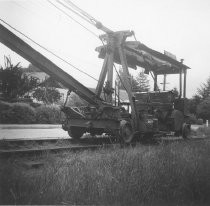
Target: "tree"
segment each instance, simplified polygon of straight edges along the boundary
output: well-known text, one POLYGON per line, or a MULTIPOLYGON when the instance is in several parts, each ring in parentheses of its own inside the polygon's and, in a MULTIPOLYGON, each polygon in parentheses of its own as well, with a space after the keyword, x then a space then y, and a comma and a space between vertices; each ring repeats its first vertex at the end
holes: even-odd
POLYGON ((10 57, 5 57, 5 64, 4 69, 1 65, 0 70, 0 90, 2 93, 4 98, 9 100, 11 99, 23 97, 25 94, 33 89, 37 86, 38 79, 34 77, 30 77, 23 73, 22 67, 20 65, 20 61, 18 64, 14 65, 12 63, 10 57))
POLYGON ((210 97, 207 98, 200 103, 197 107, 197 113, 198 117, 205 119, 203 120, 208 120, 206 119, 210 120, 210 97))
POLYGON ((197 107, 202 101, 201 97, 199 95, 195 95, 190 99, 189 100, 189 112, 196 115, 197 113, 197 107))
MULTIPOLYGON (((197 89, 197 94, 194 95, 189 101, 189 111, 194 114, 205 119, 206 117, 204 116, 206 116, 204 111, 206 110, 206 105, 208 102, 210 97, 210 77, 209 77, 206 82, 207 83, 203 83, 201 87, 197 89), (206 100, 207 98, 208 100, 206 100)), ((207 113, 206 113, 208 117, 208 112, 209 111, 206 111, 207 113)))
MULTIPOLYGON (((119 75, 118 75, 116 80, 118 85, 119 89, 124 90, 125 90, 125 88, 123 82, 124 81, 123 78, 123 70, 121 67, 119 70, 119 75)), ((136 90, 138 86, 138 83, 135 79, 130 73, 129 76, 130 77, 128 77, 131 83, 132 90, 136 90)))
POLYGON ((210 97, 210 77, 209 77, 206 82, 207 83, 203 83, 202 85, 197 91, 198 94, 203 100, 209 97, 210 97))
POLYGON ((45 103, 46 104, 50 104, 55 103, 59 101, 61 97, 60 93, 57 89, 53 88, 40 87, 38 88, 33 92, 32 96, 39 101, 41 101, 45 103))
POLYGON ((35 90, 32 95, 33 97, 34 98, 45 103, 46 104, 50 104, 58 102, 60 100, 61 96, 60 92, 55 88, 60 87, 61 87, 59 83, 51 77, 50 77, 47 79, 39 85, 40 86, 36 89, 35 90))
POLYGON ((150 87, 148 77, 142 70, 141 72, 139 72, 137 77, 136 78, 137 83, 138 83, 137 87, 138 91, 144 92, 148 92, 150 89, 150 87))
MULTIPOLYGON (((145 72, 139 72, 137 76, 138 77, 134 77, 130 73, 128 78, 130 79, 132 91, 141 91, 139 92, 149 91, 150 87, 148 78, 146 77, 148 76, 143 73, 145 72)), ((122 82, 123 80, 123 72, 122 67, 119 71, 119 76, 117 78, 117 82, 119 86, 119 89, 123 89, 123 90, 125 89, 122 82)))

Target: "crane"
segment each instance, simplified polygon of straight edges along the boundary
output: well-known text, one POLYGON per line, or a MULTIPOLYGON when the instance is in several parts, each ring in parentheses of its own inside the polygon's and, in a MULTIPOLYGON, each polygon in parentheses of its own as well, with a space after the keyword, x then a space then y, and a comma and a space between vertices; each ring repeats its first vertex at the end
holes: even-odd
POLYGON ((2 43, 45 72, 60 82, 71 91, 74 92, 90 104, 79 108, 65 106, 61 109, 66 115, 66 120, 63 124, 63 129, 67 131, 72 138, 78 139, 86 132, 90 132, 92 135, 106 133, 119 137, 125 143, 131 143, 135 136, 147 136, 148 133, 152 136, 160 132, 167 132, 171 130, 178 134, 182 133, 184 137, 188 137, 190 126, 187 122, 185 107, 185 96, 175 101, 174 97, 172 92, 159 92, 157 86, 157 76, 168 74, 179 74, 181 82, 182 73, 184 73, 184 94, 186 94, 186 72, 189 67, 168 56, 149 48, 143 44, 137 41, 127 41, 127 38, 134 35, 134 31, 113 31, 74 4, 69 0, 64 0, 70 7, 58 0, 57 2, 66 7, 97 28, 106 33, 99 37, 105 44, 96 48, 100 58, 104 59, 101 71, 95 93, 90 90, 64 71, 43 55, 37 51, 0 23, 0 42, 2 43), (139 66, 143 67, 147 73, 151 73, 154 79, 154 91, 143 94, 139 92, 134 93, 132 90, 129 75, 129 67, 135 69, 139 66), (115 63, 122 65, 123 72, 122 77, 123 84, 127 93, 129 101, 127 110, 118 100, 118 105, 113 104, 113 68, 115 63), (107 95, 106 101, 101 98, 102 91, 107 95))

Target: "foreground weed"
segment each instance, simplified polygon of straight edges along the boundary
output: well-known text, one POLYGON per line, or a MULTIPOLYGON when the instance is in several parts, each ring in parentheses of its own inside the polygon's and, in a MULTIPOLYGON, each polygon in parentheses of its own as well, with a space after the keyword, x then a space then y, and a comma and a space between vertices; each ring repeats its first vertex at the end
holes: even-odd
POLYGON ((0 204, 54 204, 105 205, 206 205, 210 204, 210 197, 209 193, 210 189, 210 144, 206 141, 201 142, 192 142, 176 143, 168 145, 150 146, 141 146, 134 148, 126 148, 104 149, 94 152, 88 151, 76 153, 68 153, 57 156, 46 154, 44 158, 45 166, 38 170, 34 170, 24 171, 23 168, 18 167, 6 161, 0 171, 1 177, 0 195, 0 204))

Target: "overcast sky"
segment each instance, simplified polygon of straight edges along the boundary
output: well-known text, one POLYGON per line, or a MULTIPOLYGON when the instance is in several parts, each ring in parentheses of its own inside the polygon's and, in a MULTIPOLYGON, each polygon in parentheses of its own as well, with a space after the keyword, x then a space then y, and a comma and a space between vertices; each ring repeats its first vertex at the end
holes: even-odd
MULTIPOLYGON (((161 52, 165 50, 175 54, 178 60, 184 58, 184 63, 192 69, 188 71, 187 84, 187 96, 190 97, 195 94, 196 90, 210 75, 210 1, 208 0, 108 0, 104 1, 98 0, 72 0, 74 3, 100 21, 106 26, 114 31, 121 30, 134 30, 138 41, 145 44, 151 48, 161 52)), ((102 45, 98 38, 51 5, 47 0, 0 0, 0 18, 4 20, 14 27, 45 47, 52 51, 87 73, 98 79, 102 64, 102 60, 98 59, 95 47, 102 45)), ((95 87, 97 82, 81 73, 47 53, 23 37, 19 35, 24 40, 49 58, 82 83, 89 87, 95 87)), ((10 55, 14 63, 21 62, 22 67, 30 64, 0 43, 0 64, 3 64, 4 55, 10 55)), ((103 33, 81 19, 75 16, 70 11, 65 10, 70 15, 75 18, 83 25, 98 35, 103 33)), ((167 88, 170 89, 174 87, 178 81, 178 77, 169 76, 168 81, 167 88)), ((54 0, 49 0, 61 8, 64 9, 54 0)))

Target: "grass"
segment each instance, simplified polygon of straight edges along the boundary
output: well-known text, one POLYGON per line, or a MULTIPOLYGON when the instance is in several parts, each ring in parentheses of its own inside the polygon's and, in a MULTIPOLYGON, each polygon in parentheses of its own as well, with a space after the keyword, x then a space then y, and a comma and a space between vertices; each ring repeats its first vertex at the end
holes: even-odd
POLYGON ((63 154, 58 156, 48 155, 42 157, 46 164, 39 169, 26 169, 16 160, 1 160, 0 175, 0 204, 53 204, 88 205, 210 205, 210 142, 206 141, 196 142, 187 142, 175 143, 167 145, 149 146, 140 146, 133 148, 128 148, 103 149, 95 152, 87 151, 79 153, 63 154))

